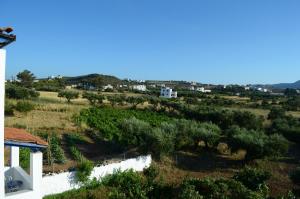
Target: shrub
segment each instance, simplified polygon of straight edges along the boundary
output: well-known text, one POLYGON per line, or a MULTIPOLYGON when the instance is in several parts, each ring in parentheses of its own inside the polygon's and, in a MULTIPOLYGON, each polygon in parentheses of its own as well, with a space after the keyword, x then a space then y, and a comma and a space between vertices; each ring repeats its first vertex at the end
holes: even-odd
POLYGON ((159 171, 157 167, 155 167, 152 163, 149 168, 144 169, 143 173, 145 176, 148 182, 149 182, 153 183, 156 177, 159 175, 159 171))
POLYGON ((77 165, 76 176, 77 181, 83 183, 87 182, 89 180, 89 176, 90 176, 92 171, 94 167, 94 166, 93 162, 92 162, 88 160, 85 159, 83 160, 77 165))
POLYGON ((60 91, 58 94, 58 97, 62 97, 66 98, 68 103, 72 103, 71 102, 72 99, 76 99, 79 98, 79 92, 74 91, 62 90, 64 91, 60 91))
POLYGON ((233 177, 234 179, 240 182, 248 188, 254 191, 257 191, 260 187, 262 185, 268 180, 270 179, 271 175, 269 172, 254 168, 246 167, 239 172, 233 177))
POLYGON ((24 169, 26 170, 29 169, 30 165, 30 149, 28 148, 20 148, 20 166, 24 169))
POLYGON ((20 112, 27 113, 35 109, 33 108, 35 107, 34 104, 31 103, 26 101, 20 101, 18 102, 17 102, 16 106, 16 110, 20 112))
POLYGON ((273 120, 279 118, 284 118, 285 116, 285 110, 281 108, 275 107, 273 107, 270 111, 270 113, 268 115, 268 119, 273 120))
POLYGON ((103 178, 102 183, 106 186, 115 188, 119 195, 127 196, 125 198, 131 199, 135 199, 137 198, 142 199, 146 199, 147 197, 147 193, 145 189, 144 190, 143 180, 141 175, 131 170, 127 170, 129 171, 122 172, 118 171, 115 173, 111 175, 109 175, 103 178))
POLYGON ((8 86, 7 84, 5 91, 6 95, 8 98, 17 99, 24 99, 37 98, 39 95, 39 93, 32 89, 30 89, 23 87, 11 84, 9 84, 8 86))
POLYGON ((88 100, 89 101, 91 105, 102 104, 104 99, 106 98, 103 95, 94 93, 92 92, 84 92, 82 96, 83 98, 88 100))
POLYGON ((204 197, 200 195, 198 191, 196 191, 196 187, 194 185, 186 184, 187 185, 183 185, 183 187, 179 195, 179 199, 204 199, 204 197))
POLYGON ((270 135, 268 139, 266 140, 265 145, 265 152, 268 156, 277 157, 281 156, 282 154, 286 154, 288 151, 289 147, 289 143, 282 135, 276 134, 272 134, 274 135, 270 135))
POLYGON ((13 116, 14 114, 14 105, 10 103, 7 103, 5 100, 5 110, 4 108, 5 112, 5 116, 13 116))
POLYGON ((151 127, 149 124, 149 123, 139 120, 133 117, 134 118, 126 119, 120 124, 120 127, 124 133, 123 133, 121 138, 122 142, 125 146, 139 146, 143 144, 143 142, 142 138, 151 131, 151 127))
POLYGON ((288 141, 281 136, 275 134, 270 136, 266 135, 265 133, 261 131, 242 129, 238 127, 234 126, 226 132, 229 139, 229 144, 232 150, 243 149, 247 150, 246 159, 250 160, 253 159, 267 157, 277 157, 287 152, 289 145, 288 141))
POLYGON ((53 133, 54 134, 48 135, 48 145, 49 143, 48 149, 48 153, 47 151, 49 158, 50 156, 51 161, 56 163, 61 164, 65 163, 66 159, 63 149, 61 147, 61 140, 57 135, 53 133))
POLYGON ((71 154, 74 160, 79 161, 79 162, 84 160, 85 159, 83 155, 81 153, 76 147, 72 146, 71 145, 70 150, 71 154))
POLYGON ((183 182, 181 190, 181 195, 185 194, 188 195, 195 194, 196 198, 201 198, 200 195, 204 198, 219 199, 228 199, 226 198, 235 199, 265 199, 264 195, 258 192, 254 192, 248 189, 241 183, 232 179, 215 179, 207 178, 200 180, 201 179, 190 178, 192 179, 187 179, 183 182))

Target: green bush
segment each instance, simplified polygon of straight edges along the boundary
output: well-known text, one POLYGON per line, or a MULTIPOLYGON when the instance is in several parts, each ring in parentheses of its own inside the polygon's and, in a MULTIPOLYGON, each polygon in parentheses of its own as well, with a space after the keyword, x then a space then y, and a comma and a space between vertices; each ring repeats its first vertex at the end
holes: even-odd
POLYGON ((26 170, 29 169, 30 165, 30 149, 28 148, 20 148, 20 166, 24 169, 26 170))
POLYGON ((29 102, 25 101, 18 101, 15 108, 16 108, 16 110, 20 112, 27 113, 33 110, 34 110, 35 106, 35 105, 29 102))
POLYGON ((37 98, 39 95, 39 93, 34 90, 27 88, 19 86, 12 84, 8 84, 5 89, 6 97, 14 99, 24 99, 37 98))
POLYGON ((5 112, 5 116, 13 116, 14 114, 14 105, 10 103, 9 104, 6 100, 5 103, 5 110, 4 108, 5 112))
POLYGON ((212 178, 198 179, 193 178, 189 179, 185 179, 181 186, 181 191, 180 195, 184 195, 191 196, 190 198, 193 198, 191 194, 195 194, 195 198, 199 198, 204 197, 202 198, 217 199, 265 199, 265 196, 261 193, 252 191, 248 189, 241 183, 232 179, 210 179, 212 178))
POLYGON ((47 156, 50 156, 51 162, 55 162, 56 163, 61 164, 65 163, 66 159, 63 149, 61 147, 61 140, 57 135, 53 133, 54 134, 47 135, 48 139, 48 145, 49 143, 47 154, 47 156))
POLYGON ((85 183, 89 180, 89 176, 90 176, 92 171, 94 167, 94 166, 93 162, 92 162, 88 160, 85 159, 83 160, 77 165, 76 174, 76 178, 78 182, 85 183))
POLYGON ((81 153, 76 147, 72 146, 71 145, 70 150, 71 154, 74 160, 79 161, 79 162, 84 160, 85 159, 83 155, 81 153))
POLYGON ((67 90, 63 90, 58 93, 58 97, 62 97, 66 98, 67 102, 70 103, 71 103, 72 98, 73 99, 75 99, 79 98, 79 92, 75 91, 67 90))
POLYGON ((248 188, 254 191, 255 191, 259 190, 260 186, 264 184, 266 181, 270 179, 271 175, 269 172, 254 168, 246 167, 239 172, 233 177, 234 179, 240 182, 248 188))
POLYGON ((285 138, 281 136, 276 134, 268 136, 264 132, 255 130, 249 130, 235 126, 226 131, 231 149, 234 151, 238 149, 243 149, 247 150, 246 159, 248 160, 266 157, 279 157, 287 152, 289 146, 289 142, 285 138))
POLYGON ((144 186, 143 179, 141 175, 131 170, 123 172, 118 171, 115 173, 111 175, 109 175, 103 178, 102 182, 104 186, 112 187, 116 189, 113 193, 110 198, 113 198, 112 195, 115 196, 116 194, 123 197, 130 199, 135 199, 137 198, 142 199, 146 199, 147 197, 147 192, 144 188, 144 186))

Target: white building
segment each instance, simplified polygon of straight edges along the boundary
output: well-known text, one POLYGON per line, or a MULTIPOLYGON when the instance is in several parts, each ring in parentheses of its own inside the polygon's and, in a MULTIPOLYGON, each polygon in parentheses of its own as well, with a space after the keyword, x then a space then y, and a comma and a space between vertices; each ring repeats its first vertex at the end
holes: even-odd
POLYGON ((146 85, 133 85, 132 88, 133 90, 142 91, 146 91, 147 90, 146 85))
POLYGON ((211 90, 206 89, 203 87, 199 87, 198 86, 197 91, 204 93, 211 93, 211 90))
POLYGON ((203 92, 205 92, 205 88, 203 87, 199 87, 198 86, 197 91, 205 93, 203 92))
POLYGON ((161 90, 160 97, 167 98, 177 98, 177 92, 172 89, 168 87, 164 87, 166 88, 161 88, 161 90))
POLYGON ((113 90, 114 87, 110 84, 103 86, 103 90, 105 90, 109 89, 113 90))

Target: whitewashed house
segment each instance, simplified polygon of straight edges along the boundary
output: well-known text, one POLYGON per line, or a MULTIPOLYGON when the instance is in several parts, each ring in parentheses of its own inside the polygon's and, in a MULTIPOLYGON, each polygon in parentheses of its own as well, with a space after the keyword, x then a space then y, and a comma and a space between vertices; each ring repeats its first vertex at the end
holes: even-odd
POLYGON ((108 85, 103 86, 103 90, 107 90, 108 89, 113 90, 115 88, 110 84, 106 84, 108 85))
POLYGON ((172 89, 168 87, 163 87, 165 88, 161 88, 160 97, 167 98, 177 98, 177 92, 172 89))
POLYGON ((0 106, 2 111, 0 111, 0 199, 41 199, 42 197, 41 185, 42 181, 42 154, 40 150, 46 147, 47 143, 37 137, 31 135, 23 130, 12 128, 4 128, 4 116, 5 80, 5 71, 6 51, 2 48, 15 40, 16 36, 12 35, 4 34, 3 31, 0 31, 0 99, 0 106), (30 174, 27 174, 19 165, 19 148, 22 147, 31 148, 30 159, 30 174), (4 146, 9 147, 10 149, 10 163, 9 167, 5 167, 4 160, 4 146))
POLYGON ((146 91, 147 89, 146 85, 133 85, 132 88, 133 90, 142 91, 146 91))
POLYGON ((207 93, 211 93, 211 90, 207 89, 206 89, 203 87, 198 87, 197 90, 198 92, 207 93))

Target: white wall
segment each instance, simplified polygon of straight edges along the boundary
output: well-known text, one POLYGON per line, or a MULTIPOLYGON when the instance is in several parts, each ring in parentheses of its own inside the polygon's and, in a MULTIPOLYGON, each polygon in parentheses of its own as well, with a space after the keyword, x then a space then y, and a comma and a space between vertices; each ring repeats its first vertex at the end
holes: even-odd
POLYGON ((0 49, 0 108, 0 133, 0 198, 4 198, 5 193, 4 184, 4 106, 5 86, 5 66, 6 56, 6 52, 4 49, 0 49))
MULTIPOLYGON (((80 188, 80 185, 76 183, 75 176, 75 172, 66 172, 62 173, 43 177, 42 181, 42 185, 41 187, 43 196, 55 194, 64 192, 69 190, 76 189, 80 188)), ((143 169, 147 168, 151 165, 151 161, 152 161, 151 155, 147 155, 149 156, 141 156, 136 158, 130 159, 120 162, 98 167, 95 167, 90 177, 90 179, 91 179, 95 178, 100 179, 106 175, 114 173, 114 171, 119 170, 124 171, 129 169, 133 169, 135 171, 143 171, 143 169)))

